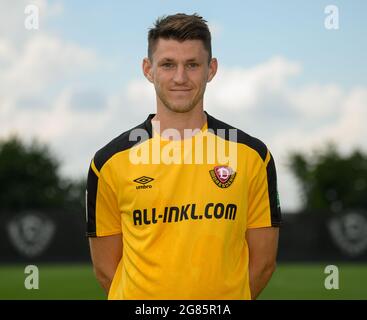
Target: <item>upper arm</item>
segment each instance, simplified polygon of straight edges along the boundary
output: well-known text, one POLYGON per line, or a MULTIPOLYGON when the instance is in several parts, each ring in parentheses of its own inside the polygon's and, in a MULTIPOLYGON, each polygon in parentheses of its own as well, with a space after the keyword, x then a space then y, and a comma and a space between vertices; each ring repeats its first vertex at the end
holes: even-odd
POLYGON ((121 217, 113 181, 113 172, 107 165, 101 168, 97 168, 93 160, 90 166, 88 176, 86 198, 86 207, 87 235, 89 236, 90 252, 95 272, 98 279, 106 290, 107 292, 116 270, 118 265, 121 260, 123 252, 121 217))
POLYGON ((246 232, 246 238, 249 250, 249 256, 251 264, 258 264, 266 266, 275 264, 277 254, 279 233, 279 227, 267 227, 265 228, 258 228, 248 229, 246 232))
POLYGON ((99 272, 103 273, 112 279, 116 269, 122 257, 123 251, 122 234, 118 234, 116 235, 101 237, 93 237, 89 238, 90 250, 93 263, 95 269, 97 273, 99 272))

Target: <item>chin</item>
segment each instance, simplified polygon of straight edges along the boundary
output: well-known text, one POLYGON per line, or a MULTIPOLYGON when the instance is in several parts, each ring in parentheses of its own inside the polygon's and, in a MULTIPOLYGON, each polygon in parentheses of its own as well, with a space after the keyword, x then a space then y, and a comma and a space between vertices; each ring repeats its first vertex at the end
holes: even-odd
POLYGON ((193 108, 194 110, 194 105, 186 105, 182 106, 178 105, 171 105, 167 106, 171 111, 178 113, 186 113, 192 110, 193 108))
POLYGON ((164 95, 159 97, 164 106, 169 110, 173 112, 180 113, 185 113, 189 112, 194 109, 197 104, 199 99, 194 99, 196 98, 190 99, 171 99, 164 95))

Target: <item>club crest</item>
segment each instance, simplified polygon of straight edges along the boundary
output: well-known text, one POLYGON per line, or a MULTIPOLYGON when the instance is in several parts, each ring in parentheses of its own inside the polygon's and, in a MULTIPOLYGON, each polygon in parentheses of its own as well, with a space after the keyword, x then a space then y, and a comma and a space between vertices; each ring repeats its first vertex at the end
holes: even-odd
POLYGON ((214 182, 218 187, 222 188, 226 188, 230 186, 233 182, 237 173, 233 171, 233 169, 227 166, 216 166, 214 169, 209 171, 211 177, 214 182))
POLYGON ((329 221, 327 225, 332 238, 334 242, 343 252, 351 257, 356 257, 361 256, 367 252, 367 216, 365 212, 359 211, 352 211, 340 216, 334 217, 329 221))
POLYGON ((30 258, 34 258, 41 255, 48 247, 52 242, 55 232, 56 225, 55 222, 45 215, 38 212, 28 211, 30 212, 21 213, 10 220, 7 225, 7 229, 10 240, 12 244, 21 255, 30 258))

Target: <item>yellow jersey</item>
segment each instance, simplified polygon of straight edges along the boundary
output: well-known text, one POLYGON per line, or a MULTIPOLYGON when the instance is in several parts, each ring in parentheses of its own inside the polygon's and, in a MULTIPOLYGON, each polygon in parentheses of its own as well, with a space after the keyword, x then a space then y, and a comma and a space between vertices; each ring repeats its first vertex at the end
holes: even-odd
POLYGON ((273 157, 265 145, 259 140, 218 120, 206 113, 208 122, 195 134, 180 140, 165 140, 152 129, 153 113, 140 125, 120 135, 96 153, 91 163, 88 175, 87 190, 87 236, 100 237, 122 233, 123 245, 122 258, 118 266, 108 295, 108 299, 251 299, 248 270, 249 254, 245 235, 248 228, 277 227, 281 225, 281 214, 277 189, 277 178, 273 157))

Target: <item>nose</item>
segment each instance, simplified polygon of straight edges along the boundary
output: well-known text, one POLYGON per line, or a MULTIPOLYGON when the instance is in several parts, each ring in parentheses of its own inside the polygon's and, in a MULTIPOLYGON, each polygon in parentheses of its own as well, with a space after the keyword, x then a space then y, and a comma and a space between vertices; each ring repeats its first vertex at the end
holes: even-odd
POLYGON ((187 76, 186 71, 184 66, 180 65, 177 66, 175 73, 173 77, 173 81, 177 84, 183 84, 187 82, 187 76))

